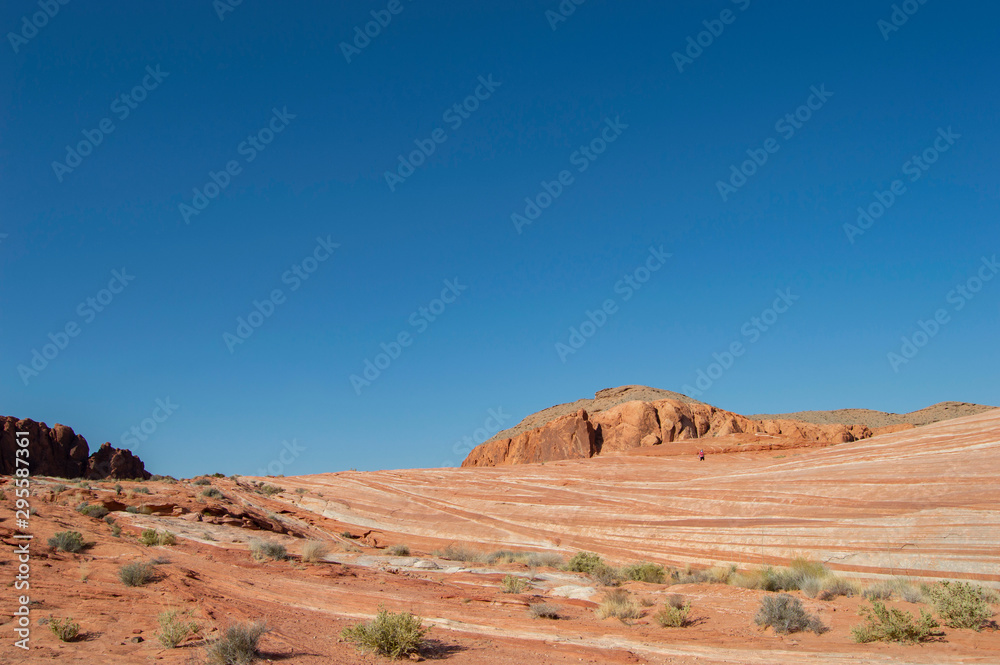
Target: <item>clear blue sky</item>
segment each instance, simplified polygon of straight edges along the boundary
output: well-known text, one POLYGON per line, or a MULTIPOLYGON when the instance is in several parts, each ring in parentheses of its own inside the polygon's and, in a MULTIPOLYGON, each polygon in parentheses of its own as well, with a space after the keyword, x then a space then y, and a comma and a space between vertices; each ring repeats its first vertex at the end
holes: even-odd
POLYGON ((147 439, 132 446, 153 472, 187 476, 202 472, 255 473, 269 465, 286 475, 340 470, 439 466, 462 461, 455 443, 495 427, 491 408, 512 423, 536 410, 624 383, 683 390, 706 372, 700 399, 743 413, 860 407, 906 412, 944 399, 1000 404, 996 339, 1000 283, 988 261, 1000 250, 1000 127, 997 123, 1000 8, 986 2, 911 2, 905 24, 889 2, 584 2, 563 18, 557 2, 272 3, 248 0, 226 12, 208 0, 162 3, 68 3, 46 18, 36 1, 16 0, 0 10, 5 43, 0 49, 0 318, 0 413, 71 425, 95 447, 107 439, 117 446, 133 426, 147 439), (888 209, 854 233, 859 205, 879 212, 876 190, 888 209), (735 344, 742 353, 726 368, 711 366, 735 344), (369 384, 362 384, 367 360, 385 367, 369 384))

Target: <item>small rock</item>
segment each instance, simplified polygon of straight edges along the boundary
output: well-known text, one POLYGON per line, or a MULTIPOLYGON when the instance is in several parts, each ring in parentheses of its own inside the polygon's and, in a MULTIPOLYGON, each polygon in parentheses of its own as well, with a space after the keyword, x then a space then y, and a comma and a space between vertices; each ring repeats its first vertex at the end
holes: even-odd
POLYGON ((418 560, 412 564, 412 567, 423 569, 439 569, 440 567, 435 563, 431 561, 425 560, 418 560))
POLYGON ((142 633, 143 631, 140 629, 137 628, 132 630, 132 634, 133 634, 137 635, 142 633))
POLYGON ((140 636, 136 636, 132 638, 129 641, 133 643, 140 643, 144 641, 144 639, 140 636))

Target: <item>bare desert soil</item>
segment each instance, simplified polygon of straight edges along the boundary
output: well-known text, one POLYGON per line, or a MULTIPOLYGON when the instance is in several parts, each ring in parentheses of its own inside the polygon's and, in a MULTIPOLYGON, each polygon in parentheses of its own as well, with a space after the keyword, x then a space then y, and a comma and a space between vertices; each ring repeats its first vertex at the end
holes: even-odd
MULTIPOLYGON (((624 586, 650 604, 642 618, 628 623, 594 616, 603 591, 588 576, 547 567, 448 561, 431 553, 455 543, 486 551, 502 548, 571 554, 582 550, 598 552, 614 565, 649 560, 675 566, 782 564, 797 555, 825 562, 841 575, 871 579, 895 574, 919 579, 962 578, 1000 586, 1000 409, 851 443, 820 445, 748 435, 667 444, 594 459, 495 468, 344 472, 291 478, 211 478, 223 499, 202 496, 207 487, 188 481, 123 482, 120 496, 111 482, 91 482, 88 489, 57 479, 33 478, 31 533, 31 648, 27 653, 13 646, 15 579, 13 493, 9 476, 0 505, 0 574, 6 594, 0 616, 0 663, 203 663, 205 642, 233 622, 265 618, 272 630, 261 640, 266 663, 388 663, 339 640, 340 629, 373 616, 379 606, 419 614, 431 631, 421 658, 451 663, 685 663, 1000 663, 1000 631, 944 629, 935 640, 921 645, 855 644, 849 635, 862 599, 814 600, 792 591, 831 628, 829 632, 781 636, 755 626, 753 616, 764 592, 717 584, 659 585, 631 582, 624 586), (204 629, 171 651, 157 643, 156 615, 168 609, 189 610, 204 629), (672 592, 692 601, 695 626, 662 629, 651 616, 672 592), (122 563, 158 558, 156 581, 141 587, 125 587, 116 576, 122 563), (253 537, 284 543, 292 557, 286 561, 252 561, 246 543, 253 537), (90 545, 77 555, 54 550, 45 543, 56 531, 79 530, 90 545), (74 642, 60 643, 42 622, 74 616, 83 634, 74 642), (74 509, 82 501, 106 505, 124 532, 116 538, 105 521, 83 516, 74 509), (176 533, 177 545, 145 548, 136 538, 145 526, 176 533), (306 564, 298 557, 307 539, 331 544, 326 560, 306 564), (506 573, 521 576, 531 584, 524 594, 503 594, 499 584, 506 573), (542 601, 559 606, 560 620, 533 619, 527 605, 542 601), (405 542, 412 556, 392 557, 385 547, 405 542), (282 488, 270 497, 260 491, 261 481, 282 488), (125 512, 125 506, 145 506, 149 514, 125 512), (703 445, 708 455, 702 463, 692 454, 703 445)), ((892 601, 888 604, 915 613, 921 605, 892 601)))

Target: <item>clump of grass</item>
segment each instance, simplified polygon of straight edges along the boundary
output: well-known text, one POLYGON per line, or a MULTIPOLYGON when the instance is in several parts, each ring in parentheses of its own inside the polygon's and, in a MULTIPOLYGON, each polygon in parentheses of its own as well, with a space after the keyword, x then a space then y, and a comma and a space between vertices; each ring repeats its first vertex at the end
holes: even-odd
POLYGON ((312 540, 304 543, 302 547, 302 561, 311 563, 323 560, 329 551, 329 547, 324 541, 312 540))
POLYGON ((85 502, 77 506, 76 510, 83 515, 97 519, 103 519, 109 512, 103 505, 90 505, 85 502))
POLYGON ((134 506, 127 506, 125 510, 129 513, 131 514, 135 514, 139 513, 139 511, 138 507, 134 506))
POLYGON ((78 552, 83 549, 84 543, 82 533, 74 531, 57 532, 53 537, 48 539, 48 545, 62 551, 73 553, 78 552))
POLYGON ((445 559, 466 562, 480 562, 484 560, 486 555, 476 550, 466 547, 465 545, 452 543, 442 550, 434 550, 434 555, 445 559))
POLYGON ((199 624, 193 621, 188 621, 189 614, 173 610, 169 610, 158 615, 158 621, 160 628, 158 639, 163 646, 168 649, 174 648, 190 634, 197 634, 200 629, 199 624))
POLYGON ((139 542, 146 546, 167 546, 176 544, 176 536, 169 531, 163 531, 161 532, 151 528, 147 528, 142 531, 140 535, 139 542))
POLYGON ((150 494, 150 490, 148 488, 144 487, 138 487, 133 489, 135 493, 148 495, 150 494))
POLYGON ((927 588, 927 593, 939 616, 947 626, 955 628, 966 628, 980 631, 985 623, 993 616, 993 611, 988 600, 990 594, 984 592, 984 588, 974 584, 963 582, 943 581, 927 588))
POLYGON ((79 634, 80 626, 70 617, 63 619, 58 619, 54 618, 49 620, 48 624, 50 629, 57 638, 65 643, 74 640, 79 634))
POLYGON ((517 594, 521 593, 526 589, 527 585, 526 581, 523 578, 508 574, 503 579, 501 584, 503 593, 512 594, 517 594))
POLYGON ((130 587, 143 586, 152 580, 154 576, 153 566, 149 563, 136 561, 126 564, 120 567, 118 573, 118 577, 123 584, 130 587))
POLYGON ((254 560, 261 561, 268 559, 275 560, 283 560, 287 559, 287 552, 285 546, 279 543, 257 539, 250 539, 249 544, 251 555, 254 560))
POLYGON ((211 484, 210 480, 206 478, 199 478, 193 481, 194 486, 195 485, 202 486, 206 486, 211 484))
POLYGON ((251 622, 253 623, 237 624, 227 628, 221 637, 206 647, 209 665, 248 665, 260 656, 258 645, 260 638, 269 630, 264 622, 251 622))
POLYGON ((915 620, 912 614, 893 608, 886 608, 882 601, 872 601, 871 606, 861 606, 858 613, 864 618, 866 623, 853 627, 851 631, 854 641, 858 643, 866 643, 878 641, 888 641, 908 643, 927 641, 939 624, 929 613, 921 608, 919 619, 915 620))
POLYGON ((52 486, 51 490, 55 496, 59 494, 67 489, 66 485, 60 483, 52 486))
POLYGON ((121 484, 116 482, 113 488, 115 490, 116 496, 120 496, 122 494, 123 488, 121 484))
POLYGON ((351 532, 347 531, 343 531, 340 535, 341 537, 349 539, 354 539, 355 537, 351 532))
POLYGON ((422 619, 409 613, 392 613, 380 606, 376 618, 369 622, 346 628, 341 633, 342 638, 355 644, 358 649, 369 651, 392 658, 399 658, 418 652, 423 643, 426 630, 422 625, 422 619))
POLYGON ((781 634, 792 633, 808 629, 818 634, 827 630, 818 617, 807 613, 799 600, 787 594, 768 595, 764 597, 754 619, 756 624, 762 626, 772 626, 775 632, 781 634))
POLYGON ((121 526, 115 523, 111 525, 111 535, 116 538, 118 538, 121 536, 122 530, 121 526))
POLYGON ((663 566, 649 562, 642 562, 622 567, 620 570, 621 577, 626 580, 644 582, 658 584, 662 584, 666 576, 666 572, 663 566))
POLYGON ((405 544, 397 544, 390 546, 387 550, 388 553, 393 556, 410 556, 410 548, 405 544))
POLYGON ((211 487, 207 488, 201 492, 201 496, 207 497, 209 498, 220 499, 224 498, 224 494, 217 488, 211 487))
POLYGON ((559 619, 559 607, 553 604, 543 603, 538 603, 529 605, 529 614, 534 618, 559 619))
POLYGON ((831 575, 823 580, 820 590, 816 596, 820 600, 831 600, 839 596, 852 597, 860 593, 860 586, 857 582, 834 575, 831 575))
POLYGON ((307 489, 299 487, 301 488, 296 488, 295 492, 300 495, 303 495, 307 493, 307 489))
POLYGON ((676 594, 672 594, 662 609, 654 615, 654 618, 661 627, 676 627, 680 628, 689 626, 692 622, 690 618, 691 602, 685 602, 682 597, 676 594))
POLYGON ((590 573, 599 565, 605 565, 599 554, 588 552, 577 552, 565 565, 565 570, 572 572, 577 572, 590 573))
POLYGON ((264 495, 271 496, 285 491, 284 488, 268 484, 263 484, 259 489, 264 495))
POLYGON ((622 583, 623 579, 620 569, 615 568, 602 563, 593 567, 589 574, 600 586, 605 586, 612 587, 617 586, 622 583))
POLYGON ((630 619, 639 619, 642 615, 642 610, 640 606, 626 589, 615 589, 606 593, 603 598, 596 611, 597 616, 602 619, 611 618, 616 618, 624 622, 630 619))

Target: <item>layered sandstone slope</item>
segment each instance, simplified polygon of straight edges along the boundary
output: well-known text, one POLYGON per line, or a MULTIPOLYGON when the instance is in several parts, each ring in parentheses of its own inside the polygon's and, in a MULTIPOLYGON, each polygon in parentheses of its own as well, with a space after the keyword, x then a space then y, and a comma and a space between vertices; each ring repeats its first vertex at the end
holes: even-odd
POLYGON ((755 420, 699 402, 661 399, 654 401, 624 401, 589 414, 583 407, 574 413, 556 418, 536 428, 523 431, 510 438, 494 438, 474 448, 463 463, 463 467, 491 466, 586 458, 605 453, 626 451, 630 449, 692 439, 750 433, 808 441, 842 443, 870 437, 873 433, 867 426, 838 424, 820 425, 788 420, 755 420))
POLYGON ((486 547, 526 547, 596 551, 616 561, 653 560, 671 564, 753 563, 786 560, 798 554, 827 562, 834 568, 865 574, 901 574, 972 577, 1000 582, 1000 414, 1000 410, 834 446, 751 453, 716 453, 744 435, 634 449, 622 455, 528 465, 470 469, 438 469, 329 474, 282 479, 282 485, 310 490, 300 506, 328 517, 384 534, 390 542, 426 540, 484 543, 486 547), (690 454, 700 446, 710 454, 703 463, 690 454))
POLYGON ((754 419, 787 419, 819 424, 861 424, 873 428, 879 428, 904 425, 921 426, 944 420, 978 414, 991 410, 997 407, 969 403, 948 401, 939 403, 916 411, 903 414, 898 414, 865 409, 846 409, 822 411, 806 411, 783 414, 759 414, 747 416, 754 419))
POLYGON ((98 451, 90 455, 88 441, 81 435, 76 434, 72 428, 58 423, 50 428, 44 423, 0 415, 0 475, 14 475, 16 468, 16 432, 27 432, 30 455, 27 459, 30 474, 72 478, 105 479, 149 478, 150 474, 145 470, 143 462, 129 450, 113 448, 109 442, 102 444, 98 451))

